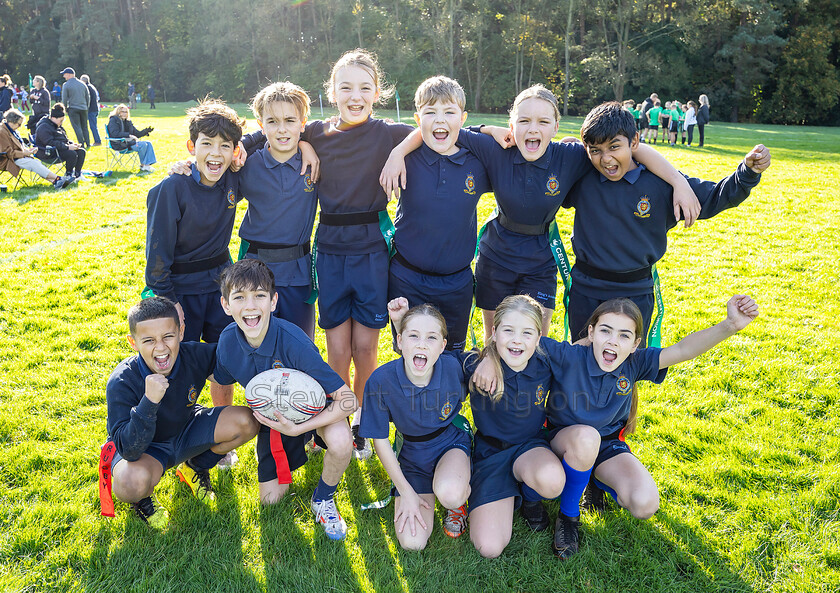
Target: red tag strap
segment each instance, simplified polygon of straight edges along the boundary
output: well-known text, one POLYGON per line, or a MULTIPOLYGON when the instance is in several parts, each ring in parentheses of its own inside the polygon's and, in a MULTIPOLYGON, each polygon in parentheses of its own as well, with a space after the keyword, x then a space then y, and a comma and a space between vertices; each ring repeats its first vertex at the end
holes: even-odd
POLYGON ((116 452, 115 445, 112 440, 102 445, 99 462, 99 469, 98 473, 99 477, 99 494, 101 509, 102 516, 115 517, 114 504, 112 496, 112 469, 111 465, 116 452))
POLYGON ((292 484, 292 477, 287 456, 282 443, 282 433, 271 429, 270 434, 270 450, 275 461, 278 483, 283 484, 292 484))
POLYGON ((626 424, 620 431, 618 437, 619 440, 623 442, 625 442, 625 431, 627 427, 626 424))

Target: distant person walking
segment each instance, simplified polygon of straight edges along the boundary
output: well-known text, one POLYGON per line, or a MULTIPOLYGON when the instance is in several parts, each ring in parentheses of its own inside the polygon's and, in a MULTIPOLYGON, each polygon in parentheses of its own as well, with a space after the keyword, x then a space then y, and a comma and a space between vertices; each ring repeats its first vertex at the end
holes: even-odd
POLYGON ((83 74, 80 79, 88 88, 90 96, 90 100, 88 110, 88 122, 93 138, 94 142, 92 146, 101 146, 101 141, 97 127, 97 119, 100 109, 99 105, 100 99, 98 91, 95 86, 90 83, 90 79, 87 74, 83 74))
POLYGON ((68 66, 61 73, 66 80, 61 89, 61 96, 66 112, 79 144, 86 149, 90 147, 90 139, 88 129, 88 108, 90 101, 90 92, 85 84, 76 78, 74 69, 68 66))
POLYGON ((150 83, 147 88, 147 92, 148 100, 150 105, 150 109, 156 109, 155 102, 155 90, 150 83))
POLYGON ((57 81, 54 81, 51 93, 54 101, 59 101, 61 96, 61 88, 59 85, 57 81))
POLYGON ((700 107, 697 114, 697 125, 699 136, 698 148, 704 146, 704 126, 710 122, 710 108, 708 96, 705 94, 701 94, 699 98, 700 107))

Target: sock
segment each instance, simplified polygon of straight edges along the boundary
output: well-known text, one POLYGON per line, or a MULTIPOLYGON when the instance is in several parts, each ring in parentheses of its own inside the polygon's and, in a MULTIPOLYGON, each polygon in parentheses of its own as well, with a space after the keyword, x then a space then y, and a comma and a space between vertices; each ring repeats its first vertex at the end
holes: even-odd
POLYGON ((333 498, 335 492, 337 488, 337 484, 335 485, 328 485, 322 480, 324 479, 320 477, 318 485, 315 490, 313 494, 313 500, 319 501, 333 498))
POLYGON ((187 464, 195 470, 198 471, 207 471, 216 465, 226 454, 220 454, 213 452, 210 448, 208 450, 188 460, 187 459, 187 464))
POLYGON ((566 484, 560 496, 560 505, 561 513, 568 517, 575 517, 580 515, 580 499, 587 484, 592 470, 591 468, 581 471, 573 469, 567 464, 565 460, 561 460, 566 476, 566 484))
POLYGON ((521 485, 521 488, 524 500, 530 502, 538 502, 543 500, 543 496, 531 488, 523 482, 521 485))
POLYGON ((617 493, 609 486, 594 478, 593 480, 594 484, 603 490, 611 496, 619 507, 622 507, 618 502, 617 497, 617 493))

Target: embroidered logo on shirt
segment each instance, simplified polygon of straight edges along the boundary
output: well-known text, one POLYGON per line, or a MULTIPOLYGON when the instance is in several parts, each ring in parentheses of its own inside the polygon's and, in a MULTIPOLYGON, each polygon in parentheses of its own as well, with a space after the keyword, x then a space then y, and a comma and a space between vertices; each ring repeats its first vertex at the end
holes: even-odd
POLYGON ((188 402, 187 406, 189 407, 195 405, 196 401, 197 401, 198 393, 194 385, 191 385, 188 392, 188 402))
POLYGON ((310 192, 314 191, 314 184, 312 181, 310 174, 306 174, 304 178, 304 191, 309 193, 310 192))
POLYGON ((235 208, 236 204, 236 200, 235 195, 232 188, 228 190, 227 198, 228 204, 229 204, 228 209, 235 208))
POLYGON ((551 196, 556 196, 559 192, 559 183, 557 179, 556 175, 551 175, 548 179, 546 183, 546 189, 548 190, 544 195, 551 196))
POLYGON ((618 379, 616 383, 617 395, 626 396, 630 394, 632 387, 631 382, 622 374, 618 379))
POLYGON ((475 181, 473 173, 469 173, 466 178, 465 183, 465 187, 464 192, 470 195, 475 195, 475 181))
POLYGON ((634 212, 634 215, 640 218, 647 218, 650 216, 650 212, 651 206, 649 198, 645 195, 646 196, 642 196, 636 206, 636 212, 634 212))
POLYGON ((447 401, 441 409, 441 414, 439 418, 441 420, 445 420, 452 412, 453 408, 450 402, 447 401))
POLYGON ((540 383, 536 390, 536 399, 534 403, 535 406, 540 406, 545 404, 546 397, 544 388, 540 383))
POLYGON ((276 369, 285 368, 281 361, 278 359, 277 359, 273 362, 272 367, 272 368, 276 369))

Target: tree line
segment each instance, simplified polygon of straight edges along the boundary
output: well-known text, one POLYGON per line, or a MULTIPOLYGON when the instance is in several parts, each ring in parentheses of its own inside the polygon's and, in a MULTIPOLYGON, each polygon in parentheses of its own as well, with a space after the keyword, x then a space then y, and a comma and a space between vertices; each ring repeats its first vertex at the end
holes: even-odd
POLYGON ((410 109, 416 84, 433 73, 456 77, 466 89, 471 111, 504 112, 520 90, 539 81, 555 91, 568 114, 583 114, 593 105, 608 99, 643 99, 654 91, 663 99, 694 100, 703 92, 711 98, 713 120, 826 125, 840 125, 840 0, 278 0, 0 0, 0 73, 7 72, 17 84, 26 84, 31 73, 62 82, 58 72, 67 65, 88 73, 104 98, 123 101, 130 80, 140 89, 153 84, 158 100, 183 101, 210 94, 231 101, 246 101, 268 81, 288 79, 304 87, 316 100, 333 62, 346 50, 362 46, 377 53, 390 82, 396 85, 403 109, 410 109))

